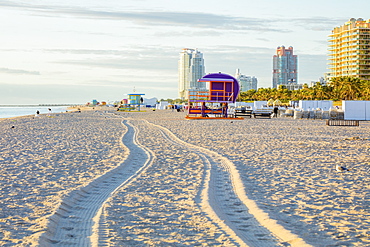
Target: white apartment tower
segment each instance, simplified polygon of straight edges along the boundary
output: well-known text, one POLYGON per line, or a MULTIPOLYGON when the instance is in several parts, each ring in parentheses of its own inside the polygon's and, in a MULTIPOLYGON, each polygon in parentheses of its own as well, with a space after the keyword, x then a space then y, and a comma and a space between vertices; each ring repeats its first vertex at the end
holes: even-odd
POLYGON ((334 28, 331 35, 329 37, 329 43, 330 41, 329 50, 330 70, 329 79, 334 77, 347 76, 358 78, 365 80, 370 80, 370 19, 367 20, 351 18, 348 22, 344 23, 344 25, 334 28))
POLYGON ((257 90, 257 87, 258 81, 256 77, 249 76, 241 74, 240 69, 238 69, 237 68, 235 77, 238 81, 240 86, 240 90, 241 92, 245 92, 250 90, 252 89, 257 90))
POLYGON ((197 90, 205 90, 205 82, 198 82, 198 79, 202 78, 205 74, 205 70, 204 63, 203 54, 196 49, 192 49, 184 48, 180 54, 180 58, 178 63, 179 83, 178 90, 179 88, 179 99, 188 99, 188 89, 197 90))

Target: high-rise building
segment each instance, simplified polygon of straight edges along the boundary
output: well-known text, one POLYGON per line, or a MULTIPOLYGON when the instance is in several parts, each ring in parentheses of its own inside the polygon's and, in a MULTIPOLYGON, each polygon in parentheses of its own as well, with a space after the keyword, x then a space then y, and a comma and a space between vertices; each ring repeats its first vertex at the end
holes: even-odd
POLYGON ((257 87, 258 81, 256 77, 249 76, 241 74, 240 69, 237 69, 236 72, 235 78, 237 79, 240 85, 240 91, 243 92, 248 91, 252 89, 257 90, 257 87))
POLYGON ((205 82, 198 82, 198 79, 202 78, 205 74, 205 70, 204 63, 203 54, 196 49, 192 49, 184 48, 180 54, 180 58, 178 63, 179 83, 178 87, 179 91, 179 99, 188 99, 188 93, 189 89, 193 90, 205 90, 205 82))
POLYGON ((370 80, 370 19, 365 21, 361 18, 356 19, 352 18, 342 26, 334 28, 329 36, 329 59, 330 77, 349 76, 356 77, 361 79, 370 80))
POLYGON ((279 46, 281 47, 277 47, 276 55, 273 56, 273 75, 272 88, 278 88, 279 84, 280 85, 298 84, 297 77, 297 55, 293 55, 293 47, 291 46, 287 49, 283 46, 279 46))

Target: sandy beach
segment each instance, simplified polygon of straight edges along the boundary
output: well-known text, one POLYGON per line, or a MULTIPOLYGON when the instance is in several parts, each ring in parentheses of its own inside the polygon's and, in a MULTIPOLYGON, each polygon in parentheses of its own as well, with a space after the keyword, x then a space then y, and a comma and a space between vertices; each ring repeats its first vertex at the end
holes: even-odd
POLYGON ((231 120, 185 120, 185 113, 167 110, 132 113, 117 112, 108 108, 47 115, 0 119, 0 174, 1 178, 0 245, 5 246, 365 246, 370 245, 369 175, 370 171, 370 122, 361 122, 359 127, 326 126, 324 120, 312 120, 287 118, 231 120), (339 172, 334 169, 337 163, 351 170, 339 172))

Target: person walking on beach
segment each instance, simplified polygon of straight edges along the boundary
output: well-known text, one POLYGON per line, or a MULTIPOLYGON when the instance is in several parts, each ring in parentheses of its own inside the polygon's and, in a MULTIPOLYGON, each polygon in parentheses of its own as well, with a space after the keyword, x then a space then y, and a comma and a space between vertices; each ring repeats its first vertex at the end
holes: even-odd
POLYGON ((275 117, 277 118, 278 112, 278 108, 276 105, 273 110, 274 116, 275 117))
POLYGON ((49 107, 48 109, 48 113, 49 111, 48 116, 51 116, 51 113, 52 111, 49 107))
POLYGON ((38 117, 40 113, 37 109, 35 116, 38 117))

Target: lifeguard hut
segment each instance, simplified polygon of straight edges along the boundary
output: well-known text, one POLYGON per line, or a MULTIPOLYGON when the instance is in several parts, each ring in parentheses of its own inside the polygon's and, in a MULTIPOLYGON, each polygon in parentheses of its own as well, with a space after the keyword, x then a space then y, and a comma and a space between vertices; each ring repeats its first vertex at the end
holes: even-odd
POLYGON ((128 99, 122 99, 120 103, 121 103, 118 109, 118 111, 128 111, 135 110, 135 108, 130 106, 129 102, 128 104, 128 99))
POLYGON ((213 73, 205 76, 198 80, 200 82, 204 82, 208 83, 207 87, 208 91, 189 90, 188 109, 187 119, 244 119, 242 118, 236 118, 233 116, 229 115, 228 103, 235 103, 240 91, 239 84, 237 80, 233 77, 229 75, 221 73, 213 73))
POLYGON ((117 109, 120 111, 140 111, 140 106, 143 105, 143 100, 142 96, 146 94, 143 94, 134 93, 132 94, 128 94, 128 99, 125 99, 121 101, 122 105, 117 109))
POLYGON ((143 104, 143 100, 142 96, 146 94, 141 94, 135 93, 133 94, 128 94, 129 98, 129 103, 132 107, 132 105, 136 106, 137 104, 138 108, 138 111, 140 111, 140 105, 143 104))

